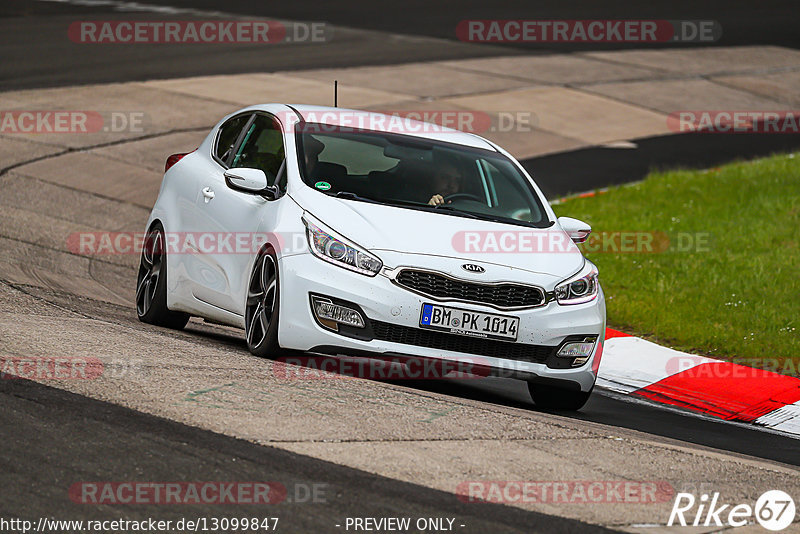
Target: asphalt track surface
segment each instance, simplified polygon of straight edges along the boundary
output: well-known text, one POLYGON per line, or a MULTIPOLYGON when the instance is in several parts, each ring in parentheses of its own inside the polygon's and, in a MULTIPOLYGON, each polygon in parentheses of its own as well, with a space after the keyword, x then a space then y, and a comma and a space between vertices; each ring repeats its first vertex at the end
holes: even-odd
MULTIPOLYGON (((762 458, 792 465, 800 465, 800 447, 797 439, 778 434, 763 432, 746 425, 735 425, 710 418, 689 415, 679 410, 669 410, 644 401, 639 402, 598 390, 578 413, 553 412, 569 418, 625 428, 658 436, 665 438, 762 458)), ((406 387, 412 387, 500 405, 536 410, 529 397, 525 384, 521 382, 496 379, 485 379, 481 384, 449 382, 422 382, 405 384, 406 387)))
MULTIPOLYGON (((149 0, 137 3, 138 8, 120 7, 126 0, 109 0, 91 6, 79 5, 81 0, 4 0, 0 7, 0 90, 180 77, 201 75, 403 63, 488 56, 575 51, 648 47, 641 44, 622 43, 497 45, 459 42, 454 31, 459 21, 469 19, 622 19, 715 20, 722 26, 722 38, 702 46, 768 44, 800 48, 800 34, 796 26, 796 3, 789 0, 729 1, 660 0, 651 2, 615 1, 611 2, 546 0, 536 2, 497 0, 375 2, 371 0, 336 2, 324 0, 288 2, 267 2, 196 0, 149 0), (80 44, 69 41, 66 29, 72 21, 125 19, 184 20, 198 18, 189 11, 172 15, 141 8, 141 4, 252 17, 302 21, 323 21, 335 27, 330 42, 313 44, 237 45, 164 45, 132 46, 80 44)), ((652 46, 686 46, 660 43, 652 46)))
MULTIPOLYGON (((796 5, 789 1, 760 1, 756 10, 751 2, 723 2, 657 1, 642 5, 632 2, 539 2, 481 2, 473 0, 462 2, 386 2, 376 11, 374 2, 333 2, 255 3, 238 0, 223 3, 203 0, 149 0, 139 4, 187 9, 187 14, 166 15, 143 10, 126 11, 120 7, 122 0, 108 0, 113 5, 77 6, 69 1, 7 0, 0 7, 0 90, 4 90, 218 74, 400 63, 504 55, 574 51, 584 50, 580 46, 471 44, 457 41, 453 30, 460 20, 473 18, 520 19, 660 18, 664 19, 717 20, 723 27, 723 38, 707 46, 769 44, 800 48, 800 35, 794 22, 796 5), (335 26, 331 41, 323 44, 284 44, 264 46, 232 45, 89 45, 70 42, 65 28, 75 20, 153 19, 195 19, 190 10, 306 21, 323 21, 335 26), (386 32, 419 37, 387 36, 386 32)), ((699 135, 685 134, 639 139, 635 148, 588 148, 522 161, 548 196, 564 195, 642 179, 650 170, 676 167, 699 168, 800 148, 800 135, 774 134, 699 135)), ((624 48, 630 45, 609 43, 607 48, 624 48)))
POLYGON ((112 518, 174 520, 199 517, 279 517, 277 532, 330 532, 340 530, 347 517, 454 517, 460 532, 612 532, 604 528, 576 521, 489 503, 477 505, 461 502, 452 494, 382 477, 274 448, 260 446, 24 380, 0 380, 0 426, 18 431, 4 437, 0 461, 4 469, 0 506, 0 517, 33 520, 43 516, 62 519, 105 520, 112 518), (161 481, 177 479, 188 481, 274 481, 286 487, 286 500, 273 505, 200 505, 166 506, 154 504, 126 507, 73 503, 63 491, 64 481, 123 480, 161 481), (310 501, 305 488, 312 488, 316 496, 310 501))
MULTIPOLYGON (((240 479, 278 480, 299 484, 324 481, 334 488, 335 499, 293 512, 289 503, 276 510, 289 531, 329 531, 334 517, 373 515, 458 516, 477 530, 561 532, 603 530, 565 519, 495 505, 463 506, 450 494, 385 478, 273 448, 259 446, 27 381, 0 380, 0 422, 4 430, 0 461, 4 473, 0 493, 0 513, 4 517, 41 515, 106 519, 115 509, 75 505, 63 496, 62 481, 86 479, 117 480, 138 476, 148 480, 174 479, 178 472, 184 480, 240 479)), ((218 47, 213 50, 162 47, 142 53, 132 48, 85 50, 65 40, 63 21, 80 18, 101 19, 126 16, 106 8, 11 0, 0 5, 1 90, 152 78, 401 62, 535 52, 547 53, 551 48, 469 45, 453 40, 452 29, 463 18, 621 18, 714 19, 724 27, 724 44, 774 44, 797 47, 800 41, 795 22, 795 5, 790 2, 761 2, 756 16, 750 2, 658 2, 633 8, 626 1, 600 7, 593 1, 564 6, 562 2, 459 2, 456 10, 448 3, 418 2, 386 4, 375 14, 372 2, 249 3, 238 1, 224 3, 225 12, 302 20, 320 20, 361 29, 419 35, 424 39, 389 42, 382 34, 339 32, 343 39, 323 51, 290 44, 265 55, 262 50, 218 47)), ((696 144, 697 137, 672 136, 639 141, 637 149, 591 149, 525 161, 550 196, 638 179, 654 166, 679 159, 684 166, 703 166, 797 146, 797 136, 779 136, 708 136, 714 147, 696 144)), ((652 435, 800 466, 796 439, 598 394, 573 419, 633 429, 652 435)), ((434 391, 479 402, 535 410, 522 383, 488 380, 480 385, 445 382, 406 383, 401 386, 434 391)), ((191 515, 191 508, 126 509, 128 518, 156 515, 164 519, 191 515)), ((201 9, 221 9, 217 3, 193 0, 162 3, 201 9)), ((234 510, 204 508, 197 515, 227 515, 234 510)))

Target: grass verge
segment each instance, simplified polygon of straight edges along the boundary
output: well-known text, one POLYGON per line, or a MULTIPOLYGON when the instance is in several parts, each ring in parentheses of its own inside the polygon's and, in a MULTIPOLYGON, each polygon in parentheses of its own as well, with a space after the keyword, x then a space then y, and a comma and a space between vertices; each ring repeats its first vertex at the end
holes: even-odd
POLYGON ((586 256, 598 265, 607 302, 609 326, 688 352, 697 353, 793 375, 800 375, 800 215, 800 153, 729 164, 711 170, 658 172, 650 174, 643 182, 611 189, 604 194, 586 198, 573 198, 553 207, 557 215, 576 217, 593 226, 593 240, 585 246, 586 256))

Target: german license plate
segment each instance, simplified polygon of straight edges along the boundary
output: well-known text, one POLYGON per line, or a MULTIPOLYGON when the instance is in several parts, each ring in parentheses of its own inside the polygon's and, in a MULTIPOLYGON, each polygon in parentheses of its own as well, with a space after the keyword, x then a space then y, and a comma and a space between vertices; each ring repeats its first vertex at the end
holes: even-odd
POLYGON ((422 307, 420 319, 420 327, 463 335, 477 337, 507 340, 516 340, 518 334, 519 318, 510 316, 479 312, 426 303, 422 307))

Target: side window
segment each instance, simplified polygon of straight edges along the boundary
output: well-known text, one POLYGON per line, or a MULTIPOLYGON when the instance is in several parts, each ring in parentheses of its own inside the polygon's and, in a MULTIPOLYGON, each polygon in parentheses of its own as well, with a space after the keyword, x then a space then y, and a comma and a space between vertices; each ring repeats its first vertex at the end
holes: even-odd
POLYGON ((246 124, 251 115, 249 114, 244 114, 232 118, 225 122, 220 128, 215 149, 215 157, 222 162, 227 163, 236 142, 242 129, 246 124))
POLYGON ((275 181, 275 185, 277 185, 282 193, 285 193, 287 189, 287 177, 286 162, 285 159, 278 173, 277 179, 275 181))
POLYGON ((269 184, 273 185, 285 159, 283 137, 280 125, 274 118, 266 115, 258 115, 249 127, 241 144, 238 149, 231 167, 241 167, 262 169, 265 173, 269 184))
POLYGON ((517 171, 508 163, 504 164, 506 168, 496 166, 487 160, 480 160, 486 172, 485 187, 487 196, 492 199, 492 203, 507 216, 514 219, 532 222, 540 221, 543 216, 537 205, 533 202, 532 194, 522 189, 522 182, 516 177, 517 171))

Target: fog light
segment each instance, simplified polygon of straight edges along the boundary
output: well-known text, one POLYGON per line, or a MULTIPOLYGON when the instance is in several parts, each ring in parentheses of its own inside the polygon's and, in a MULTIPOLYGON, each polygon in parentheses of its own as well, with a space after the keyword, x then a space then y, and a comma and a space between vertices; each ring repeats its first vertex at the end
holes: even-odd
POLYGON ((365 323, 363 318, 357 310, 333 303, 331 300, 319 297, 312 296, 313 310, 317 318, 323 325, 338 331, 338 324, 361 328, 365 328, 365 323))
POLYGON ((581 357, 575 359, 572 364, 572 367, 577 367, 581 366, 587 362, 588 358, 589 357, 581 357))
POLYGON ((591 354, 594 347, 596 338, 592 337, 593 338, 586 338, 581 341, 576 341, 564 343, 558 351, 557 356, 561 357, 580 358, 588 358, 591 354))

